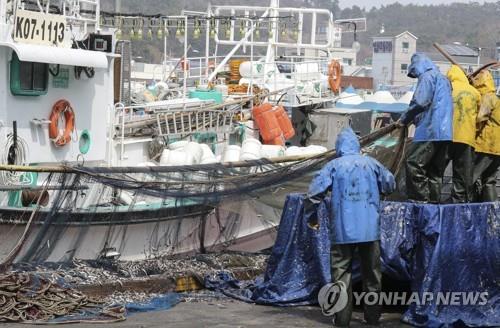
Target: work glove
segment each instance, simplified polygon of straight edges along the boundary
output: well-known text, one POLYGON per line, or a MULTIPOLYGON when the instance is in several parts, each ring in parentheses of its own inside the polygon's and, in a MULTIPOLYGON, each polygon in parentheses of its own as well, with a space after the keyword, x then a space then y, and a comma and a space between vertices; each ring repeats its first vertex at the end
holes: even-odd
POLYGON ((323 199, 323 195, 319 195, 311 196, 307 195, 304 200, 304 218, 306 221, 309 227, 316 230, 319 228, 319 222, 318 218, 317 213, 319 206, 319 205, 323 199))

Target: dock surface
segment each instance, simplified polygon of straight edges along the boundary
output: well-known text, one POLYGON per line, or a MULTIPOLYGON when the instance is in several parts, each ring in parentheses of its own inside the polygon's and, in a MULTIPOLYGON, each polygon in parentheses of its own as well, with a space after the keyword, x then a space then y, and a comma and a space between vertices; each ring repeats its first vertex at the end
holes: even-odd
MULTIPOLYGON (((248 328, 267 327, 279 328, 302 327, 332 327, 331 318, 323 316, 319 307, 291 307, 285 308, 281 307, 261 306, 234 301, 217 303, 205 302, 181 303, 170 310, 135 314, 128 317, 124 322, 108 324, 80 324, 54 325, 59 328, 85 328, 108 327, 140 328, 173 327, 181 328, 196 327, 215 327, 219 328, 234 327, 248 328)), ((401 313, 384 313, 379 327, 412 327, 399 322, 401 313)), ((373 327, 362 323, 363 313, 356 310, 353 314, 352 327, 373 327)), ((39 325, 14 324, 2 324, 1 328, 39 328, 39 325)))

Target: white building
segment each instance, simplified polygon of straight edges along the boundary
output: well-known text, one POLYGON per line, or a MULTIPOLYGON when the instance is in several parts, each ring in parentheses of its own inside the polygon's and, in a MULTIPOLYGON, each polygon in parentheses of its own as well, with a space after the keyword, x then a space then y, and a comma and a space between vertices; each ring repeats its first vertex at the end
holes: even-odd
POLYGON ((376 86, 381 85, 388 85, 401 86, 411 84, 415 81, 407 77, 408 69, 411 60, 411 56, 416 52, 416 43, 418 38, 410 32, 406 31, 396 36, 378 36, 373 38, 372 76, 376 86))

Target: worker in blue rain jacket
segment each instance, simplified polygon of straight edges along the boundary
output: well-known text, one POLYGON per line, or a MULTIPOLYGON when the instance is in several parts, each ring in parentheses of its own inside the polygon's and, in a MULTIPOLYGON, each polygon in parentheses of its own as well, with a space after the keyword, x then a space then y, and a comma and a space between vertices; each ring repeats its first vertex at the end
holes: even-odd
MULTIPOLYGON (((348 326, 351 318, 352 310, 351 270, 354 252, 358 250, 361 261, 364 292, 380 292, 381 286, 379 208, 380 194, 388 194, 394 191, 396 186, 394 176, 381 164, 375 159, 360 154, 360 144, 357 137, 351 128, 345 128, 338 136, 336 143, 337 158, 329 162, 314 178, 310 185, 308 195, 309 204, 317 204, 331 190, 333 228, 332 233, 332 246, 331 257, 333 282, 342 281, 347 288, 349 298, 347 306, 335 316, 334 322, 335 326, 348 326)), ((380 306, 365 306, 365 320, 370 324, 377 324, 380 319, 380 306)), ((310 213, 312 205, 305 211, 310 213)))
POLYGON ((412 57, 408 75, 411 78, 418 78, 417 86, 412 100, 407 111, 402 116, 400 121, 404 126, 414 122, 416 128, 412 143, 408 150, 406 161, 406 184, 408 199, 417 201, 439 203, 440 199, 442 179, 447 162, 447 150, 453 139, 453 103, 450 82, 427 56, 421 53, 415 53, 412 57))

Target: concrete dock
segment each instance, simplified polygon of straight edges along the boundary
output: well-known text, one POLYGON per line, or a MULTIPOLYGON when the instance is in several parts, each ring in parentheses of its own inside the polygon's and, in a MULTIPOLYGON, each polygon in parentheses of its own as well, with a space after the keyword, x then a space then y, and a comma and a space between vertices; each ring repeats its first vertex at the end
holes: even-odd
MULTIPOLYGON (((203 302, 181 303, 170 310, 136 314, 129 316, 125 322, 109 324, 79 324, 55 325, 59 328, 94 328, 98 327, 153 328, 174 327, 178 328, 199 327, 215 327, 219 328, 234 327, 248 328, 267 327, 279 328, 302 327, 332 327, 331 318, 323 316, 319 307, 290 307, 286 308, 254 305, 236 301, 229 302, 203 302)), ((384 313, 379 327, 412 327, 399 322, 401 313, 384 313)), ((362 322, 363 313, 355 310, 350 327, 370 327, 362 322)), ((30 328, 41 327, 38 325, 14 324, 1 324, 2 328, 30 328)))

